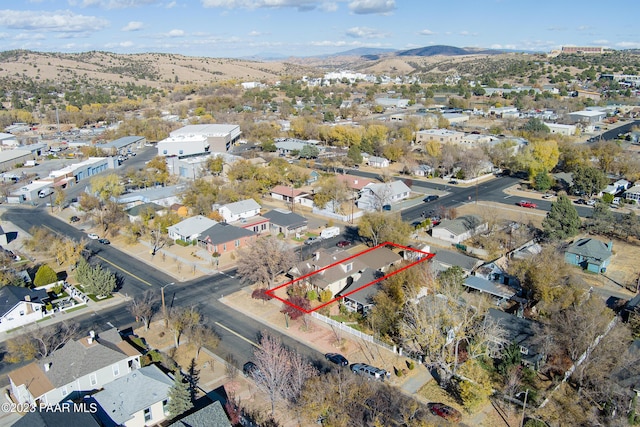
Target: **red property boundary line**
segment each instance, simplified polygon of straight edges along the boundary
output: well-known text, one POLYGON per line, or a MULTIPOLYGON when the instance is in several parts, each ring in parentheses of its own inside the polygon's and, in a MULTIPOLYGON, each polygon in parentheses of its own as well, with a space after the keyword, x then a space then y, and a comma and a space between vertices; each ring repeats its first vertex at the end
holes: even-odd
POLYGON ((387 278, 397 274, 427 260, 433 258, 435 254, 419 250, 391 242, 385 242, 376 246, 336 262, 321 269, 313 271, 298 278, 285 283, 275 288, 266 291, 266 294, 278 300, 307 314, 313 312, 342 299, 367 287, 375 284, 387 278), (386 246, 390 246, 414 252, 423 255, 420 259, 381 277, 347 293, 333 299, 313 309, 307 310, 297 305, 293 304, 289 301, 275 295, 275 291, 284 287, 294 284, 311 276, 355 258, 367 253, 386 246))

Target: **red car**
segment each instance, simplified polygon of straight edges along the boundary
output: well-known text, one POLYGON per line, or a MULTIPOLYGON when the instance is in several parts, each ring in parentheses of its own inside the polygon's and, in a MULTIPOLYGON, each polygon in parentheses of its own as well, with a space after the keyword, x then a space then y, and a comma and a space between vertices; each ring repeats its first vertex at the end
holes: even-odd
POLYGON ((529 201, 523 200, 517 203, 517 205, 521 207, 530 208, 537 208, 537 206, 536 204, 529 201))
POLYGON ((343 241, 339 241, 336 245, 338 245, 336 246, 342 248, 350 246, 352 243, 350 241, 346 241, 347 240, 343 241))
POLYGON ((428 408, 432 414, 443 418, 449 421, 456 422, 460 422, 462 417, 461 413, 457 410, 445 404, 441 403, 427 403, 428 408))

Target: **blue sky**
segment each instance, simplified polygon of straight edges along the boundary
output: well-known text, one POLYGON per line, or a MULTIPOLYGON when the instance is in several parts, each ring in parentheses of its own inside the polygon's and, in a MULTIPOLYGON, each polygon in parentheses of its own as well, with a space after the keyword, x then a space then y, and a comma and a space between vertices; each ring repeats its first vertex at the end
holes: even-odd
POLYGON ((551 51, 563 45, 602 46, 617 49, 640 48, 640 35, 633 13, 595 0, 572 1, 566 0, 459 0, 455 1, 413 0, 24 0, 19 2, 2 2, 11 9, 0 10, 0 42, 3 50, 22 49, 49 52, 81 52, 95 50, 123 53, 159 52, 212 57, 241 57, 253 55, 276 54, 288 56, 308 56, 339 52, 360 47, 404 49, 435 45, 551 51))

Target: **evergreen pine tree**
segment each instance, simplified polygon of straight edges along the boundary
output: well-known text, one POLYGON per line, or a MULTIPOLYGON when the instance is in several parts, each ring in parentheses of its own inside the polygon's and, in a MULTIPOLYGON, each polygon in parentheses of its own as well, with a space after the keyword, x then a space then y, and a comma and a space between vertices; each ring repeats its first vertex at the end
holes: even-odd
POLYGON ((552 203, 551 209, 542 223, 545 235, 547 239, 563 239, 574 236, 578 233, 581 223, 580 218, 575 207, 566 195, 560 195, 556 202, 552 203))
POLYGON ((169 400, 167 408, 172 417, 179 415, 187 411, 193 407, 193 404, 190 397, 189 387, 188 384, 183 381, 183 376, 180 370, 177 368, 174 380, 174 384, 170 389, 168 394, 169 400))

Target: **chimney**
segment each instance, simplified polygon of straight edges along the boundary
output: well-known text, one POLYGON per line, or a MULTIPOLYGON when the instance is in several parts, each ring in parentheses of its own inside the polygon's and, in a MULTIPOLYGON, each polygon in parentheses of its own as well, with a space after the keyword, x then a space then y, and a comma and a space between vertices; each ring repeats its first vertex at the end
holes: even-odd
POLYGON ((89 334, 91 338, 95 338, 95 331, 93 330, 92 329, 89 333, 89 334))
POLYGON ((31 301, 31 296, 29 295, 25 295, 24 300, 24 301, 29 302, 31 301))
POLYGON ((47 372, 50 370, 51 364, 52 363, 45 363, 44 366, 44 371, 47 372))
POLYGON ((358 179, 354 179, 353 184, 356 185, 358 184, 358 179))

